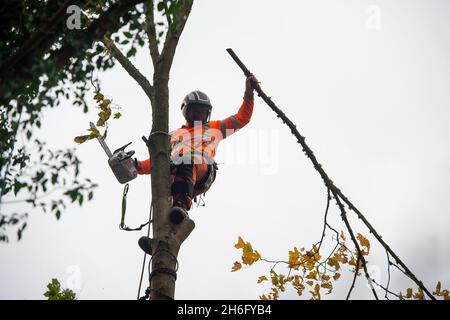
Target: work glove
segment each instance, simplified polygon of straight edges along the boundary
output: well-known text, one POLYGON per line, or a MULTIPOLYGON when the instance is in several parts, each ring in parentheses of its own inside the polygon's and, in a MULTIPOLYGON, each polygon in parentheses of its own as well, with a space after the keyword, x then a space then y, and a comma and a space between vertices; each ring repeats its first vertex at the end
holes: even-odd
POLYGON ((254 98, 254 93, 253 95, 254 88, 254 84, 258 83, 258 81, 254 75, 250 75, 246 80, 245 87, 244 99, 249 100, 253 100, 254 98))
POLYGON ((134 165, 135 167, 138 171, 142 169, 142 168, 139 161, 136 159, 138 158, 134 158, 134 165))

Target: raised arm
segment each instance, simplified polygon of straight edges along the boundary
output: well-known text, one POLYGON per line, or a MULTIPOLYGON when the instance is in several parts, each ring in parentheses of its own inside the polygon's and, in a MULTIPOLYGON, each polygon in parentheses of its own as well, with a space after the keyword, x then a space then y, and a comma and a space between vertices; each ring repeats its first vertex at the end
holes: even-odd
POLYGON ((211 122, 212 127, 215 127, 221 131, 223 139, 224 139, 243 127, 248 124, 251 119, 254 105, 253 82, 257 82, 257 79, 252 75, 246 79, 244 96, 243 101, 237 113, 223 120, 211 122))

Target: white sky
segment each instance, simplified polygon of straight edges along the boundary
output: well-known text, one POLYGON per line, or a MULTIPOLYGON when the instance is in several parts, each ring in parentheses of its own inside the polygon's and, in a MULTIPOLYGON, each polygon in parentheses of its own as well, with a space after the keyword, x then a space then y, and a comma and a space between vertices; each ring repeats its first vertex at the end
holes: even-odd
MULTIPOLYGON (((170 80, 170 128, 175 129, 183 123, 180 106, 185 93, 197 89, 207 92, 214 105, 212 119, 222 119, 236 112, 244 93, 244 76, 224 49, 231 47, 260 81, 263 89, 297 126, 334 182, 347 195, 415 274, 432 290, 440 279, 446 288, 450 287, 449 256, 450 249, 448 188, 450 160, 450 99, 448 93, 450 78, 450 3, 444 0, 350 1, 196 1, 176 53, 170 80)), ((233 246, 240 235, 268 259, 287 259, 287 252, 295 246, 309 246, 320 239, 326 194, 322 181, 288 130, 260 98, 256 98, 253 117, 249 125, 220 145, 216 159, 221 164, 216 182, 206 197, 206 206, 190 210, 197 227, 180 250, 176 299, 256 299, 269 288, 255 283, 259 276, 268 272, 271 266, 262 262, 233 274, 229 271, 240 254, 233 246)), ((145 233, 122 232, 118 229, 122 189, 107 165, 106 157, 96 140, 77 147, 77 153, 83 162, 82 173, 100 184, 93 201, 82 206, 70 206, 59 222, 52 216, 37 212, 32 214, 23 241, 0 245, 0 299, 42 299, 46 284, 54 277, 75 289, 80 299, 135 299, 142 260, 136 240, 145 233)), ((151 108, 143 92, 118 64, 113 70, 101 75, 103 92, 122 108, 123 118, 111 123, 107 141, 112 149, 131 141, 139 159, 148 157, 141 136, 149 133, 151 125, 151 108)), ((74 147, 73 138, 83 132, 96 115, 94 107, 86 116, 67 102, 59 108, 46 111, 40 136, 53 149, 74 147)), ((128 199, 127 225, 135 226, 147 220, 150 200, 150 176, 142 176, 131 183, 128 199)), ((386 256, 372 237, 373 250, 369 262, 374 276, 386 283, 386 256)), ((333 298, 344 299, 353 276, 348 272, 336 283, 333 298)), ((151 80, 152 71, 148 53, 144 48, 133 61, 151 80)), ((391 288, 395 291, 413 286, 405 277, 393 270, 391 288)), ((372 298, 361 276, 353 298, 372 298)), ((335 228, 345 230, 334 205, 329 220, 335 228)), ((369 235, 354 215, 350 215, 356 231, 369 235)), ((296 299, 295 293, 288 291, 282 298, 296 299)))

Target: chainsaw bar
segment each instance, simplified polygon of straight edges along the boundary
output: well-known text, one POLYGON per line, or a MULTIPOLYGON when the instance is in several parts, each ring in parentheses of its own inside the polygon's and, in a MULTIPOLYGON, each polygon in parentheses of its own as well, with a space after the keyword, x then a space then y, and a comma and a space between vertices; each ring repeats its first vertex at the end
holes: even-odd
MULTIPOLYGON (((97 139, 102 147, 106 153, 108 157, 109 160, 112 156, 113 155, 111 151, 104 140, 102 136, 98 136, 97 139)), ((90 125, 92 129, 96 129, 96 127, 93 122, 90 122, 90 125)))

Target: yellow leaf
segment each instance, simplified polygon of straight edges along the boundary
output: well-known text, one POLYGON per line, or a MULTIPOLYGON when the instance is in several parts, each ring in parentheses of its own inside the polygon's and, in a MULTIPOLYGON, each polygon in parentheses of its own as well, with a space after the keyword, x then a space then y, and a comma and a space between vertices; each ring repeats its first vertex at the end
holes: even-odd
POLYGON ((84 135, 82 136, 78 136, 74 138, 74 141, 79 144, 81 144, 88 140, 89 140, 90 135, 89 137, 89 135, 84 135))
POLYGON ((412 298, 413 294, 413 292, 412 288, 408 288, 407 291, 405 298, 409 298, 408 299, 412 298))
POLYGON ((274 270, 271 270, 271 281, 274 286, 278 286, 279 282, 279 278, 277 274, 274 270))
POLYGON ((305 265, 307 269, 311 271, 312 270, 315 268, 316 262, 313 260, 307 260, 306 265, 305 265))
POLYGON ((322 275, 322 280, 327 281, 329 281, 330 277, 331 276, 326 275, 322 275))
POLYGON ((334 280, 338 280, 340 278, 341 274, 339 273, 335 273, 333 277, 334 280))
POLYGON ((340 237, 344 242, 346 239, 346 238, 343 232, 343 230, 342 232, 341 230, 340 237))
POLYGON ((363 234, 358 233, 357 239, 358 239, 361 245, 362 246, 367 248, 367 253, 369 252, 370 248, 370 244, 369 240, 362 235, 363 234))
POLYGON ((444 290, 443 293, 444 299, 446 300, 450 300, 449 293, 449 291, 448 290, 444 290))
POLYGON ((310 286, 313 286, 314 282, 310 280, 309 279, 306 283, 310 286))
POLYGON ((331 289, 332 289, 332 284, 329 282, 324 282, 326 283, 322 283, 321 286, 322 288, 331 289))
POLYGON ((111 110, 112 109, 108 108, 98 113, 99 118, 96 125, 99 126, 104 126, 104 125, 109 118, 110 118, 111 114, 111 110))
POLYGON ((244 243, 243 239, 239 236, 238 238, 238 242, 235 244, 235 248, 237 249, 244 248, 245 243, 244 243))
POLYGON ((259 260, 260 258, 259 254, 258 254, 254 252, 244 252, 244 253, 242 256, 242 260, 244 264, 251 265, 255 262, 259 260))
POLYGON ((259 295, 260 300, 269 300, 267 296, 264 294, 260 296, 259 295))
POLYGON ((257 283, 260 283, 264 281, 268 280, 266 276, 260 276, 258 279, 257 283))
POLYGON ((333 267, 334 266, 336 270, 339 270, 340 269, 340 265, 338 261, 334 258, 329 258, 327 262, 328 265, 333 267))
POLYGON ((91 135, 96 136, 94 137, 99 136, 100 136, 100 133, 97 128, 93 127, 94 128, 90 128, 87 130, 91 132, 91 135))
POLYGON ((99 102, 104 99, 103 93, 102 95, 101 93, 97 91, 95 95, 94 94, 94 99, 98 102, 99 102))
POLYGON ((349 262, 349 265, 354 266, 356 266, 356 261, 352 256, 349 262))
POLYGON ((320 285, 318 284, 316 284, 314 290, 314 295, 316 299, 320 300, 321 296, 320 295, 320 285))
POLYGON ((255 262, 259 260, 261 258, 260 254, 256 251, 254 251, 250 243, 249 242, 245 243, 243 250, 242 259, 242 260, 244 264, 251 265, 255 262))
POLYGON ((121 113, 120 112, 116 112, 114 115, 114 119, 119 119, 121 117, 121 113))
POLYGON ((437 284, 435 292, 433 292, 433 295, 437 295, 439 296, 441 292, 441 283, 440 280, 437 284))
POLYGON ((300 265, 299 257, 300 259, 300 254, 296 247, 294 247, 294 251, 289 251, 289 267, 293 268, 297 271, 300 265))
POLYGON ((110 108, 109 107, 109 106, 111 102, 109 99, 105 99, 100 103, 99 107, 104 111, 105 111, 110 108))
POLYGON ((232 268, 231 272, 234 272, 240 269, 241 269, 242 266, 241 263, 237 262, 235 262, 232 268))
POLYGON ((418 300, 424 300, 424 296, 423 291, 421 288, 418 288, 418 292, 414 295, 414 298, 418 300))
POLYGON ((312 271, 314 272, 310 272, 306 277, 308 279, 317 280, 317 271, 312 271))

